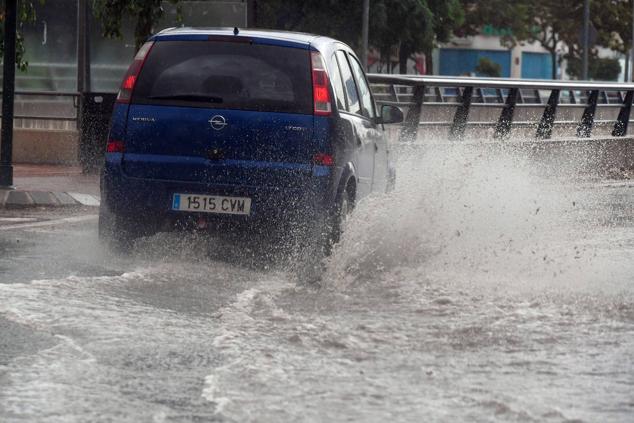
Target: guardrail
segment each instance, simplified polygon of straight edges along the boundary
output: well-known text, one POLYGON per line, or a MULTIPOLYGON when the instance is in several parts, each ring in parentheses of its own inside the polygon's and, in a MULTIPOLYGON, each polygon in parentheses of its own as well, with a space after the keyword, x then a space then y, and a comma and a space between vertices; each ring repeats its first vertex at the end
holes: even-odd
POLYGON ((395 105, 407 110, 400 136, 405 141, 416 140, 420 127, 449 128, 447 135, 452 140, 464 139, 467 126, 493 128, 492 138, 503 140, 509 138, 513 129, 517 127, 535 127, 534 138, 542 140, 550 139, 553 135, 553 129, 558 126, 566 130, 574 129, 574 137, 589 138, 597 126, 609 126, 611 137, 623 137, 627 134, 634 94, 634 84, 567 81, 553 81, 488 78, 369 74, 368 78, 377 103, 395 105), (470 115, 477 107, 487 119, 470 120, 470 115), (557 120, 558 113, 564 114, 567 119, 557 120), (451 120, 446 119, 447 115, 451 116, 451 109, 455 109, 451 120), (519 113, 525 120, 516 119, 519 113))
MULTIPOLYGON (((558 126, 579 138, 591 137, 596 126, 609 127, 610 135, 616 137, 626 137, 631 117, 631 110, 634 97, 634 84, 564 81, 522 80, 518 79, 369 74, 368 78, 377 103, 396 105, 406 110, 400 136, 405 140, 415 140, 420 128, 448 128, 447 135, 452 140, 464 139, 467 127, 490 128, 494 139, 508 139, 513 129, 519 127, 534 129, 533 138, 545 140, 552 138, 554 129, 558 126), (473 113, 478 108, 485 113, 473 113), (564 119, 557 119, 559 114, 564 115, 564 119), (453 114, 453 119, 446 119, 453 114)), ((16 91, 16 119, 30 121, 54 121, 78 124, 78 110, 79 94, 74 92, 31 91, 16 91)))

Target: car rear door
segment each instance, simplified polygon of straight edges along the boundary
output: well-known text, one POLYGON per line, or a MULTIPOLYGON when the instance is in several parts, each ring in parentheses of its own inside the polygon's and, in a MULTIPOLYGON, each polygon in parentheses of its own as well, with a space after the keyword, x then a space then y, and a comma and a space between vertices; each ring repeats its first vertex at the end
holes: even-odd
POLYGON ((126 174, 133 177, 220 184, 273 185, 297 184, 297 178, 309 178, 312 157, 320 148, 313 143, 312 87, 308 46, 290 46, 270 45, 258 40, 223 37, 217 40, 210 36, 210 40, 158 40, 152 48, 136 82, 128 114, 123 164, 126 174))
POLYGON ((387 187, 388 172, 387 153, 387 144, 385 135, 382 129, 376 122, 376 108, 367 79, 361 65, 355 56, 350 53, 349 58, 350 64, 358 87, 361 103, 363 116, 370 120, 364 121, 366 129, 365 134, 368 144, 372 144, 374 152, 373 180, 372 189, 379 192, 385 192, 387 187))
POLYGON ((341 76, 347 100, 347 109, 343 111, 340 110, 340 117, 344 120, 350 123, 352 140, 354 151, 353 157, 356 168, 358 182, 357 193, 358 197, 363 197, 371 192, 374 168, 374 146, 370 134, 373 125, 369 118, 363 115, 363 108, 355 79, 347 57, 347 53, 343 50, 337 50, 336 55, 337 62, 341 72, 341 76))

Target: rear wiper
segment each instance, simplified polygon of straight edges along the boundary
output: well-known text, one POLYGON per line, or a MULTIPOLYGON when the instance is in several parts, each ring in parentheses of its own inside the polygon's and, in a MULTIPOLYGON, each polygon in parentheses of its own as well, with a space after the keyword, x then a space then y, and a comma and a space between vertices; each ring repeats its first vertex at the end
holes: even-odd
POLYGON ((192 101, 203 102, 218 103, 222 103, 223 101, 222 97, 212 96, 208 95, 192 94, 173 94, 171 95, 165 95, 149 96, 148 99, 163 100, 177 100, 192 101))

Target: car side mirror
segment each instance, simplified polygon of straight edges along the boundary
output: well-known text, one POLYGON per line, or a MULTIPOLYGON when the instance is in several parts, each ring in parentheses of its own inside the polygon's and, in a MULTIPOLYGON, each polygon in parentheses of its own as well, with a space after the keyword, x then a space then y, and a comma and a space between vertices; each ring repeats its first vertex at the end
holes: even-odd
POLYGON ((386 124, 399 123, 403 122, 404 118, 402 111, 398 107, 391 105, 382 105, 381 110, 381 123, 386 124))

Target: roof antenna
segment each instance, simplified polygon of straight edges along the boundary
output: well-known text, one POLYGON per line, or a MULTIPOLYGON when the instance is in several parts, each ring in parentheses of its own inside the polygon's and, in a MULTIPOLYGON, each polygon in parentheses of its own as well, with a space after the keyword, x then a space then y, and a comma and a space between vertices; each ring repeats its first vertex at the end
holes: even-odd
POLYGON ((233 32, 236 37, 239 33, 239 31, 238 27, 234 27, 234 28, 233 32))

